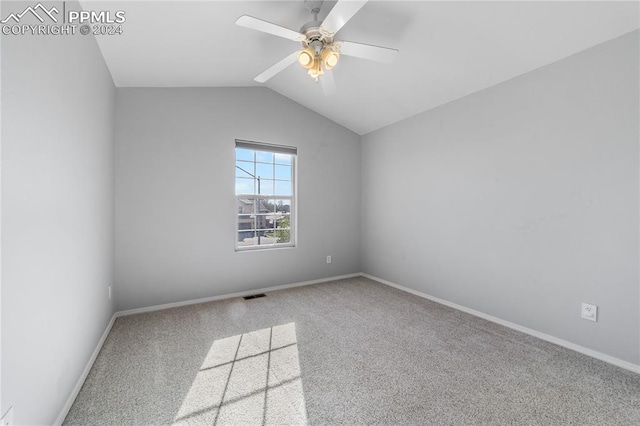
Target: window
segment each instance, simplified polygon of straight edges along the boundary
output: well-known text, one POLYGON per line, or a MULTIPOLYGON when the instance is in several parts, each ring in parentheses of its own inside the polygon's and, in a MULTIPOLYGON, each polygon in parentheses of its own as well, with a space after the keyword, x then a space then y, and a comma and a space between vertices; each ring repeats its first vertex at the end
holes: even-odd
POLYGON ((235 185, 237 218, 236 233, 236 250, 294 246, 295 192, 295 161, 297 148, 236 140, 235 185))

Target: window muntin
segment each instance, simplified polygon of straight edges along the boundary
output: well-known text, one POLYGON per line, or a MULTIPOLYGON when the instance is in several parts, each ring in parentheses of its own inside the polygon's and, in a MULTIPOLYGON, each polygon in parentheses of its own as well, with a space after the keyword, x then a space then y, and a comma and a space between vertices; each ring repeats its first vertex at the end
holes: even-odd
POLYGON ((295 241, 294 237, 295 181, 294 183, 296 148, 263 144, 236 140, 235 182, 237 218, 236 225, 236 250, 293 246, 295 241))

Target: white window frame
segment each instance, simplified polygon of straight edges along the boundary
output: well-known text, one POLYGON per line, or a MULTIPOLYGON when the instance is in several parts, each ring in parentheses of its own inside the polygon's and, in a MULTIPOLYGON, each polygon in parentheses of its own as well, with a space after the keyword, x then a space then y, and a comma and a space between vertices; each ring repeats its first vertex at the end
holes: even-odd
MULTIPOLYGON (((296 170, 297 148, 288 146, 279 145, 236 139, 235 142, 235 148, 240 148, 257 151, 267 152, 275 154, 286 154, 291 155, 291 195, 251 194, 236 193, 235 198, 235 251, 250 251, 283 248, 290 248, 296 246, 296 222, 297 224, 296 186, 297 174, 296 170), (257 233, 266 231, 272 228, 257 228, 257 216, 266 216, 267 213, 263 214, 259 213, 255 215, 256 208, 254 205, 254 216, 256 216, 256 222, 253 227, 247 230, 239 229, 240 217, 242 214, 239 208, 241 200, 253 200, 254 204, 258 200, 284 200, 289 201, 290 208, 288 213, 289 219, 289 242, 285 243, 262 244, 248 245, 241 245, 239 239, 239 232, 254 231, 255 238, 263 238, 257 233)), ((234 169, 238 169, 238 159, 234 151, 234 169)), ((257 180, 256 176, 246 170, 240 169, 243 171, 257 180)), ((278 181, 275 177, 268 180, 278 181)), ((254 159, 254 165, 259 163, 254 159)), ((274 166, 277 165, 274 158, 274 166)))

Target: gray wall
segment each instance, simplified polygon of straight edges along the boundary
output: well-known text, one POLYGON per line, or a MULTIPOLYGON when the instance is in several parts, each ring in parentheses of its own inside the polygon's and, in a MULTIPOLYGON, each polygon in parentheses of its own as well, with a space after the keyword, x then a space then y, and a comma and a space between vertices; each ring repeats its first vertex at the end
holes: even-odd
POLYGON ((636 364, 640 362, 639 346, 638 207, 639 202, 638 57, 638 31, 504 83, 364 136, 362 144, 362 271, 396 283, 543 332, 636 364), (600 306, 597 324, 579 318, 582 301, 600 306))
POLYGON ((360 199, 360 139, 358 135, 267 89, 261 88, 117 89, 116 105, 116 219, 115 236, 117 309, 121 310, 224 294, 265 287, 359 272, 360 199), (235 253, 234 143, 236 138, 298 147, 298 247, 235 253), (333 255, 333 264, 325 264, 328 254, 333 255))
MULTIPOLYGON (((113 114, 115 89, 94 38, 79 36, 2 36, 2 395, 1 412, 14 405, 14 424, 52 424, 71 392, 112 315, 114 307, 108 299, 107 285, 113 281, 113 114)), ((24 3, 17 6, 18 12, 26 8, 24 3)), ((10 9, 4 3, 3 13, 10 9)))

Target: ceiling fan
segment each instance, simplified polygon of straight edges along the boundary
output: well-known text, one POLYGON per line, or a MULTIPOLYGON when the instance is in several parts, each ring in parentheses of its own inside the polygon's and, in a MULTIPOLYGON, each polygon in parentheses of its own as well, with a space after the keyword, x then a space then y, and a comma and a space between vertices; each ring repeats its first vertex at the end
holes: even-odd
POLYGON ((335 84, 331 70, 337 65, 340 55, 350 56, 387 63, 393 62, 399 50, 395 49, 347 41, 335 41, 334 36, 368 1, 339 0, 322 22, 318 21, 318 16, 323 1, 311 0, 305 0, 305 4, 313 16, 313 20, 302 26, 299 32, 247 15, 240 16, 236 21, 237 25, 302 43, 302 50, 294 52, 278 62, 253 79, 261 83, 265 82, 295 62, 308 70, 308 74, 316 81, 320 81, 325 95, 335 93, 335 84))

